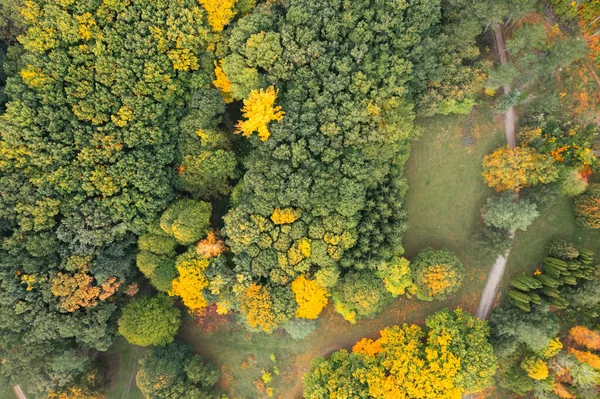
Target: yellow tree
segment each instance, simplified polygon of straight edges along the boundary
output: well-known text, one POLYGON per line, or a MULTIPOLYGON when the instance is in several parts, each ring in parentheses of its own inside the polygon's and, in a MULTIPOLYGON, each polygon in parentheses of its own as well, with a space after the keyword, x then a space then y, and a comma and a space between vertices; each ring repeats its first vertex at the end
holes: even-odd
POLYGON ((275 321, 275 316, 272 308, 271 295, 269 291, 263 286, 253 283, 252 285, 244 290, 240 296, 240 307, 241 311, 245 316, 249 326, 253 328, 259 328, 267 332, 271 332, 277 325, 275 321))
POLYGON ((526 371, 527 375, 531 378, 535 380, 544 380, 548 378, 549 372, 547 365, 542 359, 532 357, 524 360, 521 364, 521 368, 526 371))
POLYGON ((301 275, 292 282, 291 287, 295 295, 295 299, 298 305, 295 316, 299 318, 312 319, 316 319, 328 302, 329 292, 324 288, 320 287, 316 281, 308 279, 305 276, 301 275))
POLYGON ((266 90, 252 90, 247 99, 244 100, 244 105, 242 110, 245 121, 239 121, 236 127, 236 133, 241 134, 245 137, 248 137, 256 131, 261 141, 266 141, 270 135, 268 128, 268 124, 272 121, 281 121, 285 113, 281 110, 281 106, 275 106, 275 102, 277 98, 278 93, 272 85, 266 90))
POLYGON ((485 156, 483 160, 483 175, 487 184, 498 191, 513 191, 517 192, 522 188, 535 185, 539 183, 545 184, 556 180, 558 176, 558 171, 551 156, 537 153, 534 148, 526 147, 517 147, 511 150, 508 146, 499 148, 491 154, 485 156))
POLYGON ((214 31, 219 32, 231 21, 237 12, 234 7, 237 0, 199 0, 199 2, 206 11, 208 15, 208 21, 214 31))
POLYGON ((168 295, 181 297, 183 304, 193 311, 198 311, 203 309, 207 306, 207 302, 203 295, 203 290, 210 284, 204 273, 209 265, 209 261, 203 258, 198 259, 185 254, 177 261, 177 269, 179 273, 179 277, 173 280, 171 290, 168 295))

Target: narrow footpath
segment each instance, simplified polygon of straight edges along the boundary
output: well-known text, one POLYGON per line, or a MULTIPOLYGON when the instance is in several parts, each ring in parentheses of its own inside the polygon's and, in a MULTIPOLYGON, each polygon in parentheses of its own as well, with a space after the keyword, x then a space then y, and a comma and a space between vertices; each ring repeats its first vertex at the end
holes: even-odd
MULTIPOLYGON (((476 316, 483 320, 488 318, 498 291, 498 288, 503 276, 512 245, 505 254, 499 255, 490 270, 484 290, 481 297, 480 302, 476 316)), ((516 137, 515 133, 516 125, 516 115, 512 105, 504 114, 505 133, 507 144, 513 150, 516 146, 516 137)), ((508 63, 508 55, 506 51, 502 25, 495 23, 493 29, 496 48, 499 56, 500 64, 503 65, 508 63)), ((511 90, 510 85, 503 85, 503 90, 504 94, 508 94, 511 90)), ((462 399, 473 399, 473 395, 465 395, 462 399)), ((514 240, 514 232, 510 232, 511 239, 514 240)))
MULTIPOLYGON (((501 281, 503 276, 510 250, 510 247, 505 254, 498 256, 488 275, 487 282, 481 297, 477 315, 481 319, 486 319, 489 315, 501 281)), ((516 119, 514 107, 510 107, 504 114, 505 128, 505 133, 508 146, 513 150, 516 145, 516 138, 515 131, 516 119)), ((503 65, 508 63, 508 55, 505 48, 505 43, 502 25, 495 23, 493 29, 494 35, 494 39, 500 62, 503 65)), ((511 90, 510 85, 503 85, 504 94, 508 94, 511 90)), ((514 232, 510 232, 510 236, 514 240, 514 232)))

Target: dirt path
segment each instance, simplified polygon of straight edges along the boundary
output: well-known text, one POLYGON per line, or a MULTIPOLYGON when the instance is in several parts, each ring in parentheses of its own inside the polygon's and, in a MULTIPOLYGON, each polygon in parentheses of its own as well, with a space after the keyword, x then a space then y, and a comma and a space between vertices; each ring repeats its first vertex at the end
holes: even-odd
MULTIPOLYGON (((510 148, 515 148, 516 144, 515 125, 516 127, 516 115, 513 107, 512 106, 504 113, 505 127, 505 132, 507 143, 510 148)), ((505 43, 502 25, 495 23, 494 26, 494 39, 499 57, 500 63, 502 65, 508 64, 508 54, 505 47, 505 43)), ((503 85, 504 94, 510 93, 511 89, 509 85, 503 85)))
POLYGON ((27 399, 26 395, 24 393, 19 385, 17 385, 13 387, 13 390, 15 394, 18 399, 27 399))
MULTIPOLYGON (((491 310, 497 294, 499 285, 503 277, 507 261, 511 248, 509 248, 505 254, 498 256, 493 266, 491 267, 485 287, 481 297, 478 310, 476 316, 481 319, 487 319, 491 310)), ((514 239, 514 232, 510 232, 511 241, 514 239)))

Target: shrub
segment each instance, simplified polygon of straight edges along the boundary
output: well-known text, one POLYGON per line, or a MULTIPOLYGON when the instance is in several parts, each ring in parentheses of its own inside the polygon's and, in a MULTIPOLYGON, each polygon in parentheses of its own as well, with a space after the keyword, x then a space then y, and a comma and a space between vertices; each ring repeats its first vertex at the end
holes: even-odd
POLYGON ((424 300, 442 300, 458 290, 463 280, 465 271, 463 266, 459 259, 448 249, 435 250, 431 248, 427 248, 420 251, 413 261, 413 275, 417 288, 417 298, 424 300))
POLYGON ((579 250, 571 243, 567 240, 563 238, 559 237, 553 237, 547 244, 545 248, 545 253, 548 257, 552 257, 560 259, 567 260, 576 259, 579 255, 579 250))
POLYGON ((600 228, 600 185, 596 184, 590 186, 587 192, 574 198, 574 212, 576 216, 576 221, 579 225, 590 228, 596 229, 600 228))
POLYGON ((486 205, 482 209, 483 218, 486 225, 514 231, 518 229, 522 230, 526 230, 529 225, 539 216, 536 205, 528 200, 518 200, 517 194, 508 193, 504 193, 499 196, 488 198, 486 205))
POLYGON ((399 256, 395 256, 390 261, 381 263, 377 269, 377 276, 383 280, 387 291, 391 293, 393 297, 404 295, 407 291, 411 294, 416 293, 416 286, 413 281, 410 266, 410 262, 406 259, 399 256))
POLYGON ((548 184, 542 184, 524 189, 521 193, 521 198, 528 200, 536 204, 539 212, 542 213, 554 205, 562 195, 559 186, 553 183, 548 184))
POLYGON ((156 399, 177 398, 185 397, 192 398, 216 398, 215 386, 219 377, 219 371, 215 367, 205 364, 199 355, 193 355, 191 347, 177 342, 163 347, 153 348, 147 352, 139 362, 139 369, 136 375, 136 381, 137 385, 146 398, 156 399), (186 395, 182 396, 184 391, 186 395))
POLYGON ((560 186, 561 190, 565 195, 572 196, 576 196, 582 194, 588 188, 588 183, 586 179, 582 177, 578 169, 571 168, 564 171, 560 182, 560 186))
POLYGON ((131 302, 123 308, 123 313, 118 322, 118 327, 119 333, 125 337, 129 343, 141 346, 148 346, 150 345, 161 346, 171 343, 174 339, 180 324, 180 311, 173 306, 173 301, 164 294, 160 294, 154 297, 144 297, 131 302))
POLYGON ((518 147, 511 149, 508 147, 501 147, 492 153, 484 157, 482 165, 483 167, 483 175, 486 183, 497 191, 518 191, 526 187, 549 183, 557 179, 558 175, 558 170, 552 157, 548 155, 537 153, 536 150, 528 147, 518 147))
POLYGON ((312 320, 300 319, 293 319, 282 325, 282 328, 295 340, 302 340, 312 333, 316 328, 316 322, 312 320))

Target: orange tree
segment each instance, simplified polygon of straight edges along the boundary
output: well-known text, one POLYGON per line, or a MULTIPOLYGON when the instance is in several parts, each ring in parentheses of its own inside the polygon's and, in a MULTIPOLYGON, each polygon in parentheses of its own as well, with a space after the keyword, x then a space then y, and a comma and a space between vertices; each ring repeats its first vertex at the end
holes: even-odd
POLYGON ((558 170, 554 164, 554 160, 551 156, 537 153, 533 148, 525 147, 517 147, 513 150, 508 147, 502 147, 483 158, 483 175, 487 184, 498 191, 503 191, 507 190, 517 192, 521 189, 526 187, 533 186, 539 183, 545 184, 556 180, 558 176, 558 170))
POLYGON ((354 398, 395 399, 450 399, 461 398, 463 394, 480 391, 488 385, 496 367, 496 360, 488 340, 489 331, 485 322, 465 313, 460 310, 452 311, 445 310, 429 317, 426 324, 430 329, 426 340, 424 331, 417 325, 406 325, 389 327, 380 332, 381 337, 375 340, 364 338, 353 347, 352 353, 342 350, 333 353, 329 359, 313 359, 311 371, 304 376, 304 398, 311 399, 350 397, 354 398))
POLYGON ((434 299, 443 300, 449 295, 455 292, 460 286, 464 277, 464 267, 458 258, 448 249, 435 250, 431 248, 427 248, 420 251, 413 261, 412 267, 414 279, 417 289, 416 295, 420 299, 430 301, 434 299))

